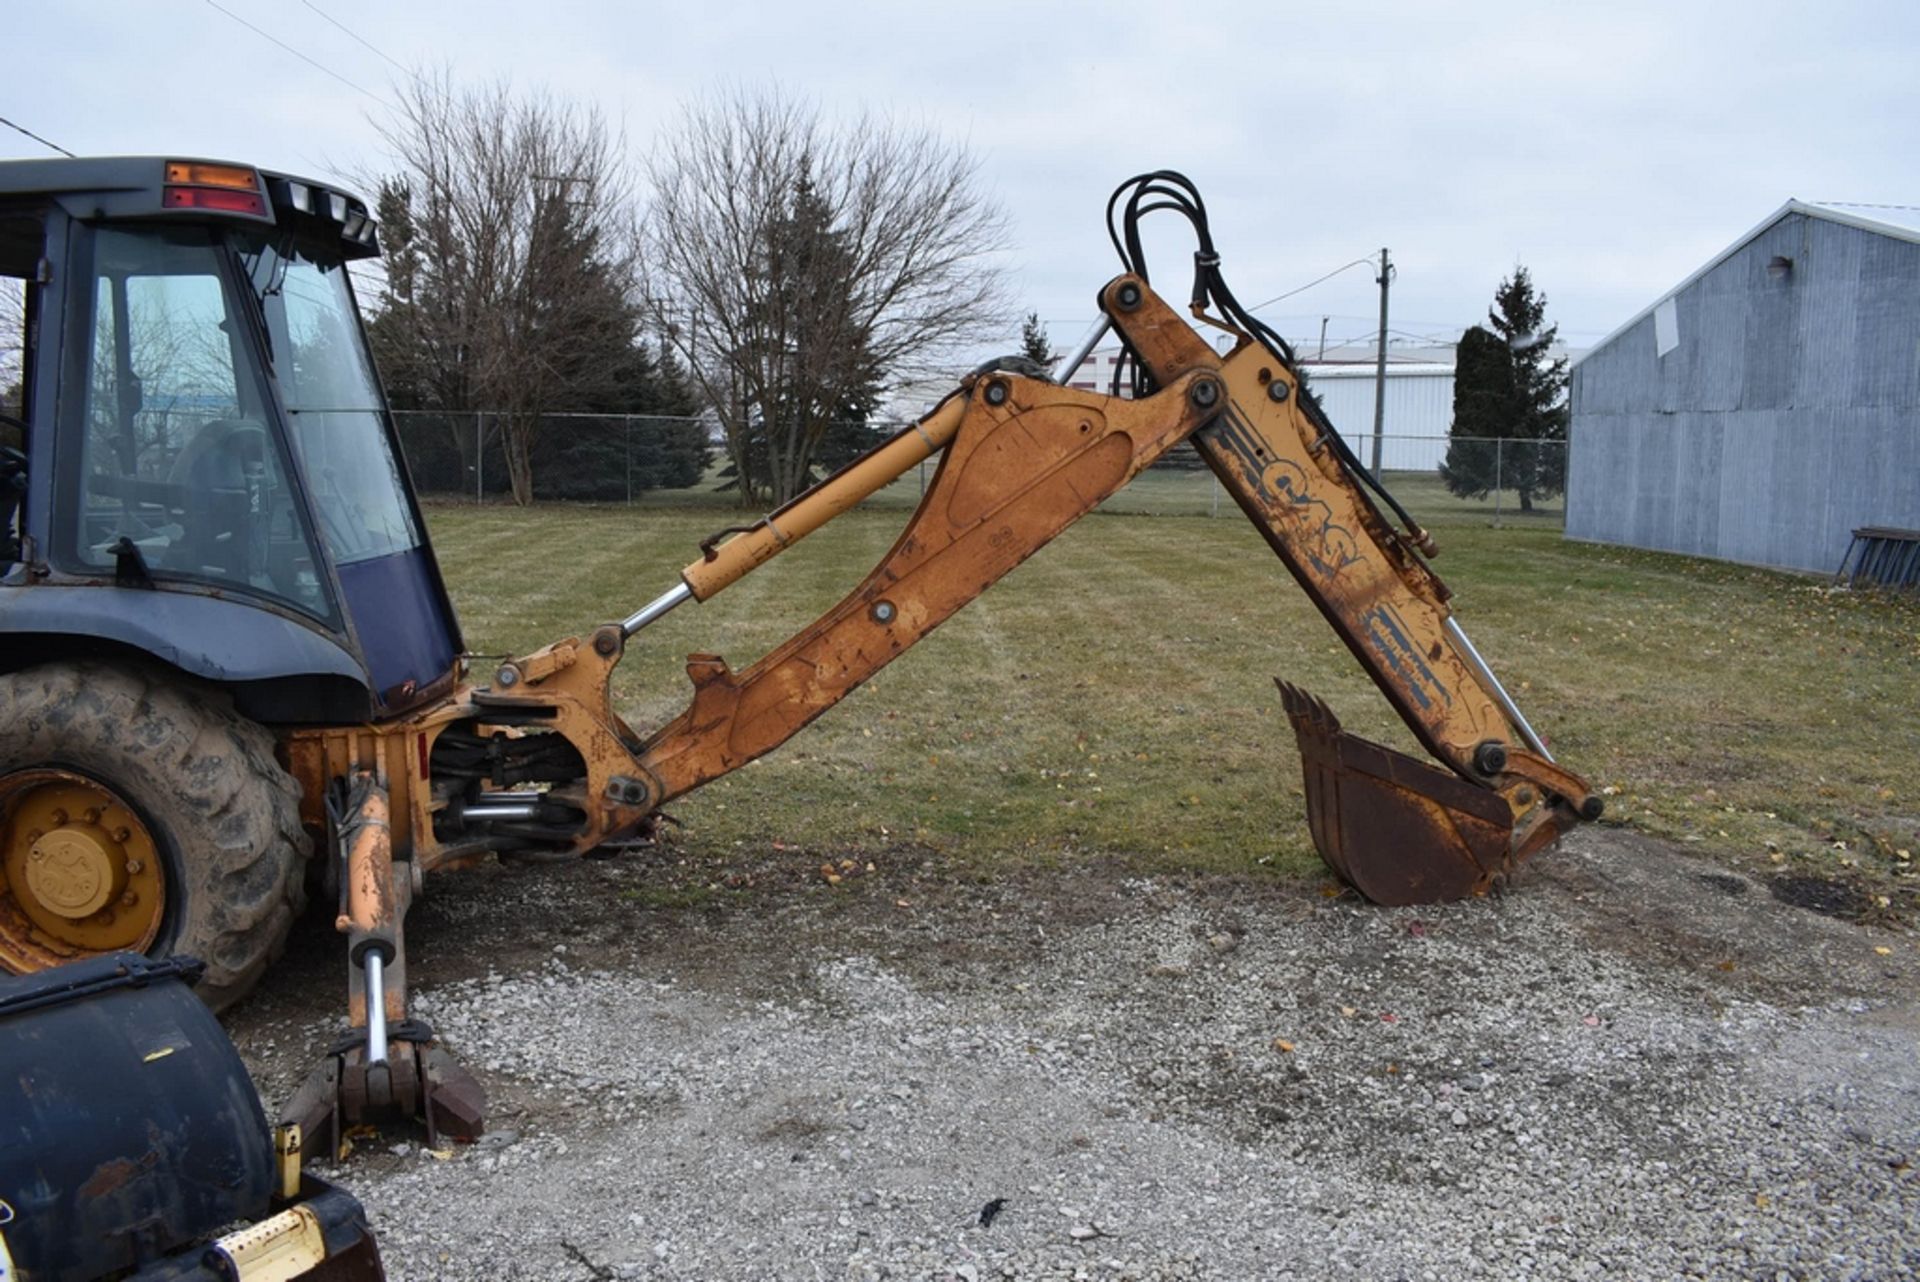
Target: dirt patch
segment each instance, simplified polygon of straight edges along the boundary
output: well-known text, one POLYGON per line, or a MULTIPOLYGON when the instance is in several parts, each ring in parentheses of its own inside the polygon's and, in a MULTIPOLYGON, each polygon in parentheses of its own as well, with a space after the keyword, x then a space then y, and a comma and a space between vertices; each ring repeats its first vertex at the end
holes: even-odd
POLYGON ((1840 880, 1813 876, 1782 875, 1770 879, 1769 889, 1773 897, 1781 903, 1846 920, 1858 920, 1866 911, 1870 903, 1864 892, 1840 880))

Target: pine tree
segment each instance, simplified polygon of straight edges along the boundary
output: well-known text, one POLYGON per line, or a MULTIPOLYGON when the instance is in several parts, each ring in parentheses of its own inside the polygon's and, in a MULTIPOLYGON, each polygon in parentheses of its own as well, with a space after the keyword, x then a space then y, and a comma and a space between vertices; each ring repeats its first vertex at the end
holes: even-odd
POLYGON ((1567 360, 1550 358, 1558 327, 1545 323, 1546 297, 1536 293, 1529 274, 1523 266, 1499 284, 1487 324, 1466 330, 1457 349, 1451 441, 1439 474, 1451 493, 1463 497, 1482 498, 1497 487, 1518 491, 1522 513, 1533 511, 1533 499, 1560 494, 1566 485, 1567 360))
POLYGON ((1045 328, 1036 312, 1029 312, 1023 323, 1021 335, 1022 347, 1021 355, 1045 367, 1051 367, 1054 359, 1050 339, 1045 328))

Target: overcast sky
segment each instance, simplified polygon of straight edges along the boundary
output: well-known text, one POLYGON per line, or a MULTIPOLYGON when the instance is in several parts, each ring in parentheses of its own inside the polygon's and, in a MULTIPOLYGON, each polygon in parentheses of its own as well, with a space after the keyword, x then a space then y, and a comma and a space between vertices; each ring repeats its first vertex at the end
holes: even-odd
MULTIPOLYGON (((15 0, 0 114, 78 153, 194 153, 330 177, 378 165, 378 117, 401 65, 449 65, 460 78, 505 78, 599 104, 641 152, 688 100, 715 89, 776 83, 837 116, 869 110, 967 144, 1012 226, 1012 293, 1065 345, 1093 318, 1092 294, 1117 268, 1102 223, 1108 193, 1129 174, 1163 166, 1187 172, 1207 198, 1227 278, 1242 302, 1258 303, 1387 245, 1396 261, 1392 329, 1448 339, 1483 316, 1498 279, 1524 262, 1570 343, 1588 345, 1652 301, 1789 198, 1920 204, 1920 2, 1555 3, 1159 3, 1049 4, 570 3, 311 0, 200 0, 15 0)), ((1378 301, 1371 273, 1359 267, 1260 313, 1289 336, 1358 337, 1373 329, 1378 301)), ((1155 259, 1163 288, 1184 292, 1186 246, 1167 238, 1155 259)), ((49 154, 20 134, 0 128, 0 158, 49 154)))

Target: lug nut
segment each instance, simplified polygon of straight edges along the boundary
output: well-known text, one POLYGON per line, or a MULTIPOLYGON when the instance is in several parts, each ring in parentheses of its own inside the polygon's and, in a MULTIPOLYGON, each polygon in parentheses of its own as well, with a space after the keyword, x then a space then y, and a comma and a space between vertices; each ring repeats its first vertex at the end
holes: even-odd
POLYGON ((134 907, 138 901, 138 895, 132 891, 126 891, 120 898, 120 904, 125 907, 130 908, 134 907))
POLYGON ((144 868, 143 862, 137 859, 130 859, 125 864, 125 872, 131 876, 140 874, 144 868))
POLYGON ((114 830, 113 837, 116 842, 123 844, 130 840, 132 834, 129 828, 125 827, 121 827, 114 830))

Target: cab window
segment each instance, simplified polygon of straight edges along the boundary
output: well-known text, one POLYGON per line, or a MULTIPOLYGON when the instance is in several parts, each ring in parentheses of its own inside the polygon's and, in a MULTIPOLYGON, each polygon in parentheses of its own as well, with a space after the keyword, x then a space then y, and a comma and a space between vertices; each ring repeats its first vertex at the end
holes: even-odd
POLYGON ((259 294, 270 334, 276 375, 287 412, 293 441, 311 489, 313 510, 331 555, 342 566, 407 552, 422 542, 387 429, 386 413, 343 262, 312 257, 304 247, 285 241, 278 246, 259 245, 242 255, 259 294))
POLYGON ((31 283, 42 255, 43 233, 40 218, 23 215, 0 215, 0 573, 19 559, 24 528, 24 502, 27 490, 28 373, 28 312, 33 299, 31 283))
POLYGON ((83 567, 199 581, 261 593, 324 617, 325 598, 310 542, 288 481, 289 470, 253 358, 252 315, 223 268, 225 251, 205 229, 100 229, 93 233, 92 274, 81 302, 92 313, 80 402, 79 478, 65 552, 83 567))

